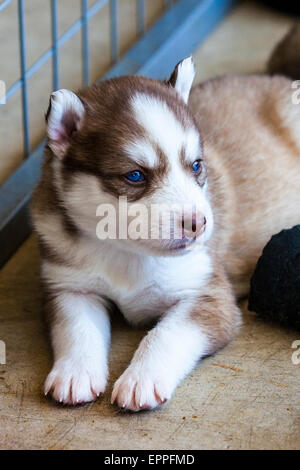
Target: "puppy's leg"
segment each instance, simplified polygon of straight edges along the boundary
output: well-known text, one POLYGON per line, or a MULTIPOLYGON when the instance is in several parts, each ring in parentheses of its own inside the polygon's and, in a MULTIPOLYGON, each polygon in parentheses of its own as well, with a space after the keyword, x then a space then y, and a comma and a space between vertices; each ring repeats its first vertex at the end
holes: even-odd
POLYGON ((223 271, 221 271, 212 277, 208 284, 202 289, 206 292, 190 299, 183 300, 167 312, 161 321, 147 335, 142 341, 129 366, 115 384, 112 395, 112 403, 116 402, 120 407, 134 411, 145 409, 152 409, 168 400, 178 384, 194 367, 203 356, 214 352, 228 343, 236 332, 240 321, 240 313, 235 303, 230 286, 223 271))
POLYGON ((110 322, 108 314, 105 308, 94 296, 65 292, 48 298, 46 305, 50 317, 49 321, 52 345, 54 354, 54 365, 46 380, 44 388, 45 395, 50 393, 56 401, 67 404, 77 404, 91 401, 104 392, 106 384, 108 372, 107 362, 110 339, 110 322))

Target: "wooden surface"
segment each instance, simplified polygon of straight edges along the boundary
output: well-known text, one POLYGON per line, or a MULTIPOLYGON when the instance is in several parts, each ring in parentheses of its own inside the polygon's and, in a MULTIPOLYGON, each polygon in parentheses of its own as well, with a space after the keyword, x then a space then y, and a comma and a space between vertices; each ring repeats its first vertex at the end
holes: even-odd
POLYGON ((161 410, 134 414, 123 414, 110 404, 110 395, 113 383, 125 368, 144 332, 133 330, 121 320, 114 320, 110 366, 110 379, 105 396, 97 402, 78 408, 60 407, 42 395, 42 387, 44 379, 51 365, 50 353, 40 314, 39 260, 35 240, 31 237, 0 273, 0 339, 5 341, 7 349, 7 364, 0 367, 0 448, 23 449, 181 449, 233 448, 237 449, 270 448, 297 449, 300 444, 299 430, 300 424, 300 394, 299 389, 300 365, 293 365, 291 359, 292 352, 291 345, 294 340, 299 338, 299 334, 263 323, 251 314, 245 314, 244 324, 238 339, 221 352, 206 360, 181 384, 170 403, 161 410))

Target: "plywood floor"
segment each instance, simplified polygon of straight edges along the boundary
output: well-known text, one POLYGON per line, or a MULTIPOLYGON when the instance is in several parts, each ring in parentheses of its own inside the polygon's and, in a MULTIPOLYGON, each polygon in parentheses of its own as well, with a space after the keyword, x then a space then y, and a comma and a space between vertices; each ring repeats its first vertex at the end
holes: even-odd
MULTIPOLYGON (((122 414, 109 404, 112 384, 125 368, 144 332, 131 330, 122 320, 114 320, 109 384, 106 395, 95 403, 79 408, 62 407, 45 398, 41 392, 44 379, 51 365, 50 353, 40 314, 39 258, 35 240, 32 236, 0 272, 0 340, 5 341, 7 348, 7 364, 0 367, 0 448, 19 449, 260 449, 296 449, 300 447, 300 366, 293 365, 291 343, 300 337, 299 333, 264 324, 245 310, 244 325, 238 338, 229 346, 214 356, 205 360, 181 385, 168 405, 158 411, 135 414, 122 414)), ((199 80, 221 73, 261 70, 273 44, 287 29, 291 20, 246 2, 234 11, 195 53, 199 80)))

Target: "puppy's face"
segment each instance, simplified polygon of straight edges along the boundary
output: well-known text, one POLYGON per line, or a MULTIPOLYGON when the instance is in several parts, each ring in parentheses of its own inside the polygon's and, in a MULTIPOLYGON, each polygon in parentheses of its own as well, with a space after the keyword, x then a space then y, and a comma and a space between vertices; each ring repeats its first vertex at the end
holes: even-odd
POLYGON ((47 117, 48 129, 48 145, 52 151, 52 164, 60 196, 73 222, 82 230, 100 238, 108 238, 130 250, 141 250, 153 254, 181 254, 201 246, 212 235, 213 219, 207 192, 206 172, 201 139, 197 125, 186 106, 194 75, 193 61, 188 57, 176 67, 169 81, 162 82, 142 77, 122 77, 82 90, 78 95, 66 90, 60 90, 52 95, 47 117))

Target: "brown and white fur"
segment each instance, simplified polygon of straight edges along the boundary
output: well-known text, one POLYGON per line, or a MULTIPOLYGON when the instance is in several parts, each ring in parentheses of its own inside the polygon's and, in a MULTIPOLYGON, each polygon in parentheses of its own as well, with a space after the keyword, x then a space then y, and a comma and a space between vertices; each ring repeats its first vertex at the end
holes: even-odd
MULTIPOLYGON (((42 178, 35 192, 33 204, 33 219, 41 250, 43 283, 45 288, 45 308, 50 327, 55 362, 45 384, 45 391, 60 403, 73 404, 91 401, 104 392, 107 380, 110 337, 110 309, 115 306, 131 324, 158 321, 142 341, 128 367, 116 382, 112 392, 112 402, 128 410, 152 409, 169 399, 178 384, 203 357, 226 345, 238 331, 241 316, 234 297, 247 295, 250 276, 263 247, 271 235, 300 222, 300 106, 292 104, 292 81, 282 76, 253 75, 217 78, 191 88, 194 76, 193 61, 188 57, 177 66, 169 81, 162 82, 142 77, 121 77, 81 90, 77 95, 64 89, 53 93, 47 116, 48 136, 42 178), (161 240, 99 240, 96 235, 97 205, 107 203, 118 207, 118 196, 127 196, 129 206, 138 201, 149 207, 152 203, 184 205, 196 202, 200 216, 196 236, 184 229, 183 243, 161 240), (143 171, 145 180, 137 185, 126 180, 124 174, 137 169, 143 171), (195 175, 191 165, 198 159, 202 161, 201 171, 195 175)), ((185 224, 179 211, 174 224, 185 224)))

